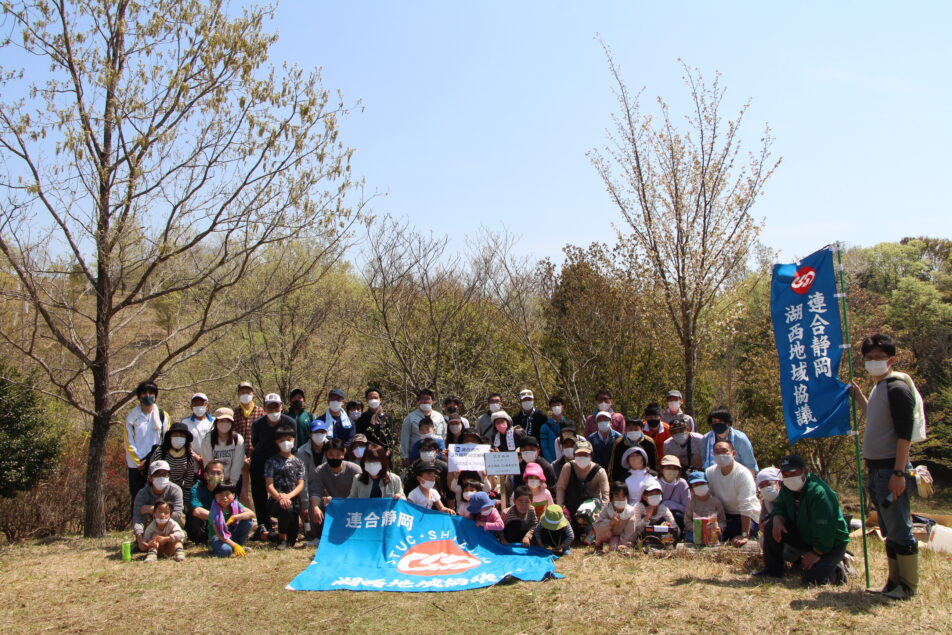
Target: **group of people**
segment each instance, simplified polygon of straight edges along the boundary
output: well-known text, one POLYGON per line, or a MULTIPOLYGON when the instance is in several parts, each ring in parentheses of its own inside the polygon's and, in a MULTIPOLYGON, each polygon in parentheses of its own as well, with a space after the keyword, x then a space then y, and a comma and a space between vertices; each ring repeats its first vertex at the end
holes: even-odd
MULTIPOLYGON (((520 390, 514 414, 507 412, 503 394, 488 394, 485 410, 471 423, 463 414, 460 399, 448 396, 439 412, 432 390, 419 390, 416 407, 397 428, 380 389, 369 388, 363 402, 347 401, 343 390, 329 390, 322 415, 307 412, 303 389, 291 390, 287 404, 273 392, 257 403, 254 389, 247 381, 237 385, 237 407, 208 411, 208 396, 198 392, 191 397, 191 415, 175 423, 155 402, 160 391, 153 382, 144 382, 136 388, 138 403, 126 419, 125 434, 134 533, 138 547, 150 561, 164 554, 181 561, 185 539, 206 545, 215 556, 243 556, 246 540, 268 541, 285 550, 302 537, 318 545, 326 508, 334 498, 404 498, 421 507, 467 517, 505 543, 540 546, 562 555, 581 543, 614 550, 635 547, 648 533, 663 532, 677 540, 693 541, 694 519, 705 519, 717 542, 740 547, 761 535, 765 567, 757 576, 778 578, 793 561, 809 583, 844 583, 848 529, 835 492, 797 455, 786 456, 778 467, 759 468, 749 437, 735 427, 730 410, 719 406, 707 414, 708 431, 702 435, 695 420, 681 409, 683 395, 675 389, 666 394, 664 404, 649 403, 638 418, 615 411, 611 391, 601 390, 594 395, 594 411, 579 425, 567 418, 561 397, 550 397, 547 410, 539 409, 532 389, 520 390), (480 471, 449 471, 446 459, 450 444, 484 444, 493 452, 517 452, 519 473, 503 477, 480 471)), ((856 385, 852 389, 868 414, 866 449, 872 502, 879 508, 889 492, 892 504, 881 514, 890 562, 888 595, 903 598, 915 593, 914 542, 907 539, 908 495, 897 480, 908 462, 908 387, 889 378, 896 349, 889 336, 876 335, 864 341, 863 352, 876 385, 867 403, 856 385), (893 471, 889 478, 878 472, 887 464, 893 471)))

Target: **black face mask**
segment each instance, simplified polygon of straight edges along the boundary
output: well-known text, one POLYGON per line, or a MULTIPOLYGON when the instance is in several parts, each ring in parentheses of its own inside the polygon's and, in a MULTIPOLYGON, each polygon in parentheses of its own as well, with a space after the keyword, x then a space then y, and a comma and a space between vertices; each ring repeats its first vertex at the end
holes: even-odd
POLYGON ((454 414, 458 412, 459 408, 455 406, 451 406, 446 409, 447 414, 454 414))
POLYGON ((304 402, 300 400, 295 400, 291 402, 290 409, 296 411, 303 410, 304 408, 304 402))
POLYGON ((722 435, 726 433, 728 429, 728 424, 724 423, 713 423, 712 428, 715 434, 722 435))
POLYGON ((329 466, 333 468, 335 468, 340 467, 343 461, 343 459, 339 458, 334 459, 328 458, 326 460, 329 466))
POLYGON ((648 420, 648 425, 653 428, 657 428, 660 425, 661 421, 659 420, 648 420))

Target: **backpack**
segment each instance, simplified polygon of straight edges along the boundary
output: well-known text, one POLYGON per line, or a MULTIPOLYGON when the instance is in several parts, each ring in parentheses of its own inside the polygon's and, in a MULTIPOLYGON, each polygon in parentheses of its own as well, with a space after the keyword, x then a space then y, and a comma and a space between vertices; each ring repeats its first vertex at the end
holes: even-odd
POLYGON ((911 443, 917 443, 927 440, 927 435, 926 420, 923 400, 912 379, 908 374, 896 371, 892 371, 888 376, 890 378, 896 378, 902 380, 908 387, 911 391, 914 397, 913 422, 913 428, 911 438, 911 443))

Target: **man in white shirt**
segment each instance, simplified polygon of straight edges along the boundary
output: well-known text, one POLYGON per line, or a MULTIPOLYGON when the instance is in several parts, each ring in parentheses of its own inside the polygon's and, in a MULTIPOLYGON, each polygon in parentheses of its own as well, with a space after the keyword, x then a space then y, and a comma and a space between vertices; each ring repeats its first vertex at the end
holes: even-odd
POLYGON ((130 499, 134 500, 139 491, 144 487, 147 481, 145 458, 155 445, 160 444, 171 423, 169 415, 158 407, 155 403, 159 389, 153 381, 143 381, 137 387, 135 393, 139 401, 138 405, 127 415, 124 430, 124 441, 127 462, 130 499))
POLYGON ((215 419, 207 413, 208 398, 205 394, 200 392, 194 394, 191 399, 191 407, 192 413, 182 421, 189 429, 193 436, 193 447, 199 447, 206 434, 213 428, 215 419))
POLYGON ((710 466, 705 472, 711 493, 723 503, 727 520, 722 537, 729 539, 734 546, 741 546, 747 543, 749 538, 757 536, 760 502, 756 495, 757 491, 754 478, 750 471, 736 462, 736 452, 729 441, 721 440, 714 445, 714 465, 710 466))

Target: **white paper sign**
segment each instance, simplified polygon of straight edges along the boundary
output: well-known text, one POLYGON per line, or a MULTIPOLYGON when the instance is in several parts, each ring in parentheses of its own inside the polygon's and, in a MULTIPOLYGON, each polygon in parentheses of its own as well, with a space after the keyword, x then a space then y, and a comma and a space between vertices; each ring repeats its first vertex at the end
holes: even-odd
POLYGON ((488 452, 483 455, 485 466, 485 470, 488 475, 513 475, 520 474, 518 452, 488 452))
POLYGON ((483 455, 489 452, 491 446, 480 444, 450 444, 448 451, 448 472, 465 471, 482 471, 486 468, 483 459, 483 455))

